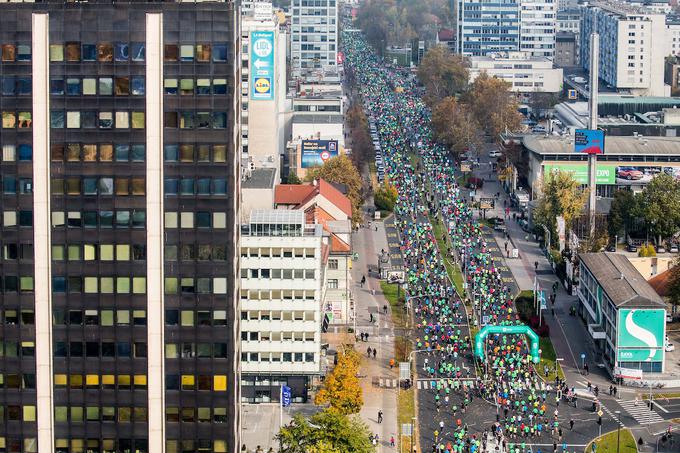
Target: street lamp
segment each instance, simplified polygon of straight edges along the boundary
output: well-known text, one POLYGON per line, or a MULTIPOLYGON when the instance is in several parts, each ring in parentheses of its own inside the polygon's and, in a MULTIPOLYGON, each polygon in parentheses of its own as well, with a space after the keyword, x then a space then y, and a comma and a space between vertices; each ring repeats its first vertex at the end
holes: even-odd
POLYGON ((617 417, 617 453, 619 453, 620 443, 620 426, 621 428, 620 417, 621 411, 617 410, 616 409, 615 413, 617 417))

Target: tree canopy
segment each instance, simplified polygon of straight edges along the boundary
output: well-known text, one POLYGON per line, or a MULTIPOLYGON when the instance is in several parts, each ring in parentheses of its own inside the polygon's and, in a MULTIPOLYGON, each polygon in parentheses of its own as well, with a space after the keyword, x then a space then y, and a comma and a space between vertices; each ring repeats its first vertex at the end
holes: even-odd
POLYGON ((474 81, 465 95, 465 99, 478 123, 488 135, 495 138, 504 131, 514 131, 519 129, 522 117, 518 110, 518 105, 515 94, 510 91, 511 85, 502 79, 488 76, 487 72, 482 72, 474 81))
POLYGON ((439 142, 448 146, 452 152, 456 155, 462 154, 466 149, 480 146, 482 142, 482 138, 480 134, 480 127, 467 104, 460 102, 455 97, 447 97, 437 104, 434 108, 432 114, 432 124, 435 136, 439 142))
POLYGON ((348 197, 352 205, 352 221, 354 225, 361 223, 362 219, 362 206, 363 202, 362 193, 362 180, 358 171, 350 159, 345 155, 341 155, 328 160, 321 166, 309 169, 306 175, 305 180, 309 182, 321 178, 329 182, 338 183, 346 185, 348 189, 348 197))
POLYGON ((431 48, 426 52, 418 68, 418 77, 421 83, 425 86, 426 92, 425 100, 430 106, 434 106, 445 98, 457 95, 467 88, 469 75, 465 62, 461 56, 450 52, 446 46, 440 45, 431 48))
POLYGON ((394 210, 394 206, 397 200, 398 196, 397 188, 385 181, 374 194, 374 203, 376 207, 381 210, 392 211, 394 210))
POLYGON ((663 237, 670 237, 680 230, 680 181, 676 180, 673 176, 662 173, 655 177, 647 184, 639 195, 638 211, 645 221, 649 232, 660 239, 663 237))
POLYGON ((317 394, 315 400, 315 404, 322 405, 329 404, 329 411, 336 412, 346 415, 358 413, 363 405, 363 399, 362 390, 357 375, 361 358, 357 352, 350 347, 345 347, 344 351, 339 351, 337 364, 330 373, 326 375, 322 387, 317 394))
POLYGON ((569 172, 557 171, 544 177, 544 183, 543 192, 539 200, 535 214, 535 220, 536 224, 545 226, 551 231, 551 242, 556 243, 558 242, 556 223, 559 216, 565 218, 565 231, 569 231, 574 219, 583 211, 587 198, 587 193, 581 190, 579 182, 574 179, 573 175, 569 172))
POLYGON ((356 417, 352 417, 328 410, 326 410, 312 416, 308 419, 300 414, 295 415, 290 424, 283 426, 276 437, 280 444, 280 453, 371 453, 375 450, 369 439, 369 431, 366 425, 356 417))
POLYGON ((618 190, 614 195, 611 205, 608 221, 608 232, 610 237, 621 236, 625 236, 628 226, 636 210, 637 201, 632 191, 628 190, 618 190))

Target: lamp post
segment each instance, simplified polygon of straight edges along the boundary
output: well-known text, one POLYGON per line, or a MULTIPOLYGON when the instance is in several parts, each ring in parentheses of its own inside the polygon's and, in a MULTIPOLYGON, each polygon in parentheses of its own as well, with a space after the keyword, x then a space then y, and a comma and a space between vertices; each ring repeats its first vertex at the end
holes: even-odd
POLYGON ((621 424, 619 420, 620 418, 621 411, 617 410, 616 409, 615 413, 617 416, 617 449, 617 453, 619 453, 620 447, 620 430, 621 424))

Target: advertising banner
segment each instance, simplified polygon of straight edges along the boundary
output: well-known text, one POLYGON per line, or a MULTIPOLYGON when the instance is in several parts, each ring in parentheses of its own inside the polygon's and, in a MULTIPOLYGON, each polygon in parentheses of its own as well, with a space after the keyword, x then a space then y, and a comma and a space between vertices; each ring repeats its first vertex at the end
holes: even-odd
POLYGON ((600 130, 580 129, 575 130, 575 152, 589 154, 603 154, 605 149, 604 140, 605 140, 604 131, 600 130))
POLYGON ((251 32, 250 38, 251 48, 250 60, 251 84, 251 94, 250 96, 252 100, 273 100, 274 96, 274 32, 270 31, 259 31, 257 32, 251 32))
POLYGON ((665 334, 665 309, 621 309, 618 311, 617 356, 618 361, 663 361, 663 350, 665 334))
MULTIPOLYGON (((588 184, 588 166, 586 162, 582 164, 544 164, 544 178, 546 178, 553 173, 557 171, 568 172, 572 173, 575 180, 581 184, 588 184)), ((597 164, 596 169, 596 184, 616 184, 615 171, 616 167, 609 165, 597 164)))
POLYGON ((321 166, 330 158, 338 156, 338 140, 302 140, 301 147, 301 168, 307 168, 321 166))
POLYGON ((486 210, 493 209, 495 205, 495 199, 493 198, 480 198, 480 209, 486 210))

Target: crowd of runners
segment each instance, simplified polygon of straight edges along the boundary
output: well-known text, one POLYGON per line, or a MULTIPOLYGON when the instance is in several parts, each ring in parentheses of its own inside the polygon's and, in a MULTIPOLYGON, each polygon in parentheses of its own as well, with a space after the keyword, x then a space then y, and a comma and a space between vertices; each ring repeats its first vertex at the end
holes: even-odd
MULTIPOLYGON (((478 452, 487 450, 487 439, 495 438, 511 453, 530 452, 526 444, 531 438, 551 436, 554 451, 564 451, 567 447, 562 442, 563 428, 560 424, 558 389, 565 385, 557 380, 547 383, 535 372, 525 337, 521 335, 488 335, 484 360, 474 359, 470 325, 477 327, 483 318, 493 325, 512 325, 520 323, 509 289, 503 282, 483 236, 472 210, 455 178, 456 168, 446 149, 434 142, 429 124, 429 110, 423 102, 415 79, 410 73, 390 68, 379 59, 359 33, 343 32, 342 38, 346 70, 353 73, 360 96, 370 121, 376 125, 390 183, 396 187, 399 195, 395 211, 406 269, 405 285, 416 322, 415 343, 418 377, 432 381, 433 392, 421 392, 420 398, 432 398, 437 428, 419 437, 432 443, 432 452, 478 452), (483 399, 496 414, 496 421, 484 426, 468 426, 463 415, 474 399, 483 399), (453 287, 443 259, 457 262, 463 271, 466 289, 453 287), (441 239, 434 236, 432 221, 442 221, 446 231, 441 239), (445 250, 438 250, 437 238, 448 244, 445 250)), ((420 445, 424 452, 430 445, 420 445)))

